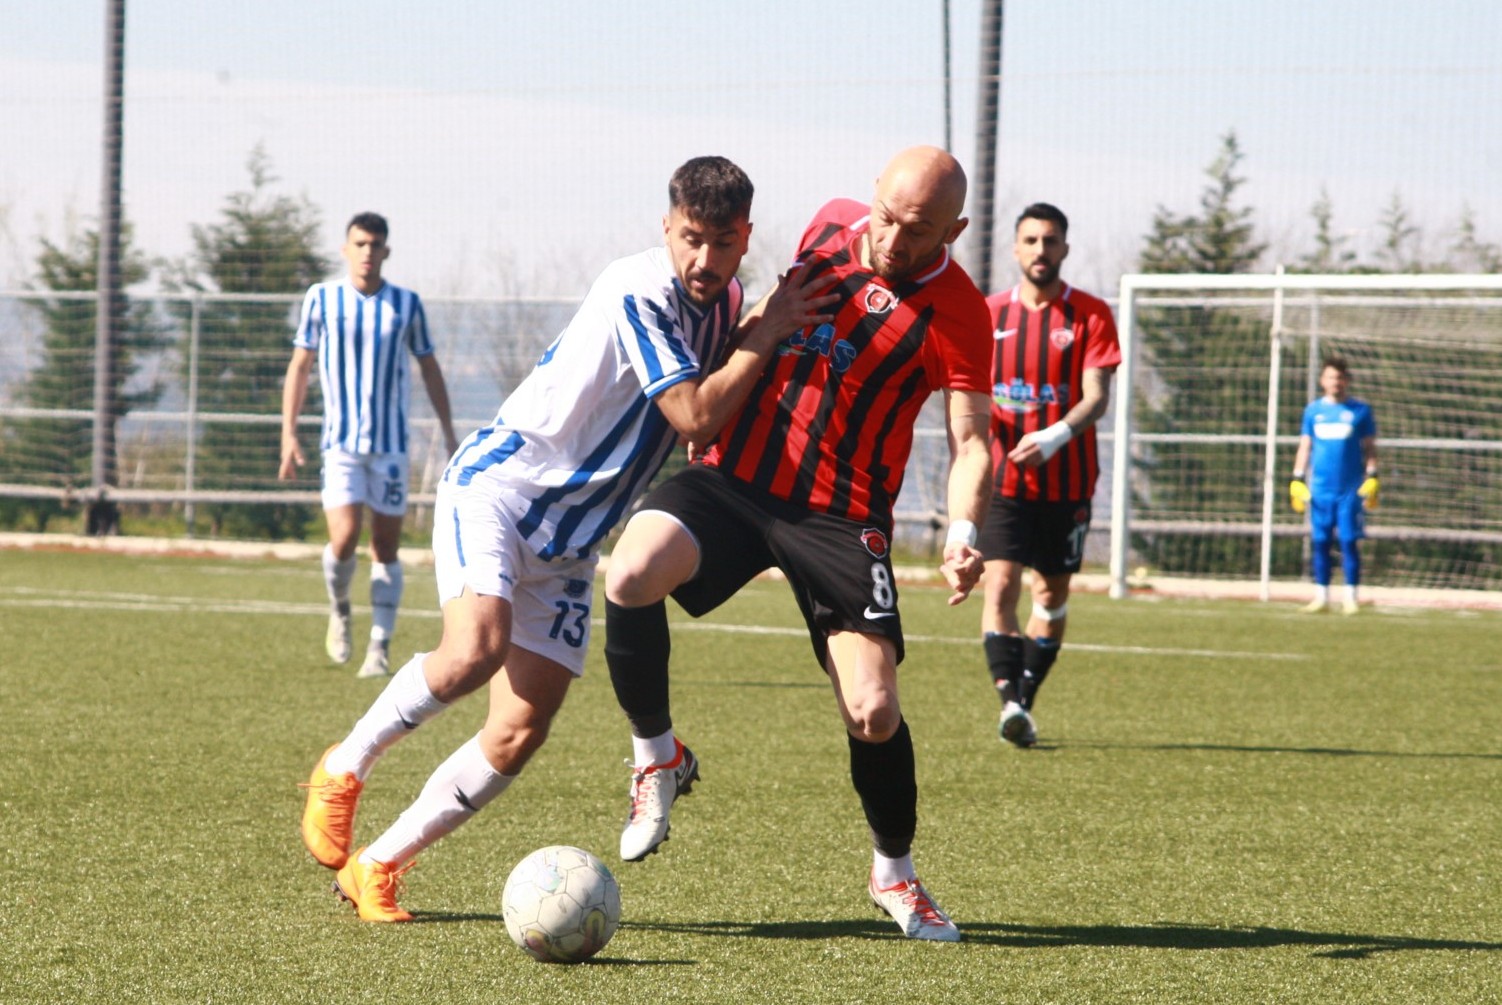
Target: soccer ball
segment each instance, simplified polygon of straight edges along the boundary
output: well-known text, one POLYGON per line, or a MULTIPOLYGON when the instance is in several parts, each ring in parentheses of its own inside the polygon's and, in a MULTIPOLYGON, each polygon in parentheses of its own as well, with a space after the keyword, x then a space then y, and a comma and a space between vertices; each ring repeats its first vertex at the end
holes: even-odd
POLYGON ((620 922, 620 895, 617 881, 603 863, 589 852, 573 846, 550 846, 536 850, 519 862, 508 877, 502 895, 503 916, 509 934, 519 948, 541 962, 580 963, 598 952, 610 941, 620 922))

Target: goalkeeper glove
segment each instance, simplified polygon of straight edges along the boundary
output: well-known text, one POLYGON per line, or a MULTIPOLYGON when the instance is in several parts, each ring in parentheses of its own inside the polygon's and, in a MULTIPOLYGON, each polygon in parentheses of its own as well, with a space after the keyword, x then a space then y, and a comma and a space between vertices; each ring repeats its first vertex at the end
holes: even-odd
POLYGON ((1360 486, 1357 494, 1363 500, 1364 508, 1369 510, 1376 509, 1379 504, 1379 478, 1374 474, 1368 476, 1360 486))
POLYGON ((1304 479, 1297 476, 1290 482, 1289 489, 1290 505, 1297 514, 1304 514, 1311 497, 1311 493, 1304 479))

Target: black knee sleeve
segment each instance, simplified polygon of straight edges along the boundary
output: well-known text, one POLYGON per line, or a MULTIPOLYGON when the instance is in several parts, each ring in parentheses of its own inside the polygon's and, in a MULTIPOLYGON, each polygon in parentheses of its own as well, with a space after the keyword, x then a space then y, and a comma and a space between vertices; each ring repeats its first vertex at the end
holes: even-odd
POLYGON ((1036 640, 1028 637, 1023 644, 1024 653, 1023 672, 1019 688, 1019 700, 1025 709, 1031 710, 1036 694, 1057 659, 1062 644, 1051 640, 1036 640))
POLYGON ((913 747, 908 727, 904 719, 892 737, 881 743, 868 743, 849 736, 851 776, 854 787, 860 798, 876 850, 887 857, 900 858, 910 852, 917 821, 917 793, 913 747))
POLYGON ((1015 686, 1019 683, 1024 663, 1024 642, 1021 637, 1001 634, 987 634, 982 641, 987 660, 989 671, 993 682, 1006 682, 1015 686))
POLYGON ((633 734, 643 738, 659 736, 671 728, 669 693, 669 663, 671 640, 664 600, 639 608, 625 608, 606 600, 606 628, 605 657, 618 703, 631 722, 633 734))

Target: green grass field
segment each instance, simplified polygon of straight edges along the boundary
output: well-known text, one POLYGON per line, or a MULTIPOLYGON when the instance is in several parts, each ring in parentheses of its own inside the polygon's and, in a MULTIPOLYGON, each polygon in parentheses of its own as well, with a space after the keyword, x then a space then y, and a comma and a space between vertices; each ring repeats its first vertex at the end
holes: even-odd
MULTIPOLYGON (((676 808, 672 840, 645 864, 620 864, 614 849, 626 805, 628 737, 600 657, 603 630, 548 744, 510 792, 420 858, 402 897, 418 924, 361 925, 299 843, 300 780, 383 686, 324 663, 322 588, 316 564, 0 551, 0 851, 0 1002, 838 1003, 1493 1002, 1502 1000, 1502 615, 1378 609, 1353 619, 1300 617, 1289 605, 1075 597, 1069 643, 1037 706, 1041 746, 1024 752, 1001 745, 977 641, 978 603, 948 610, 939 591, 908 587, 902 599, 910 652, 902 671, 904 705, 917 745, 921 797, 917 860, 924 880, 966 933, 960 945, 911 944, 864 897, 869 841, 848 779, 843 731, 784 585, 760 582, 703 623, 681 622, 675 637, 675 720, 704 763, 702 785, 676 808), (604 857, 622 884, 624 923, 599 960, 573 968, 534 963, 511 945, 500 916, 499 895, 510 866, 536 846, 577 843, 604 857)), ((471 697, 393 749, 371 777, 356 826, 369 841, 407 804, 438 761, 479 727, 484 702, 471 697)), ((439 634, 431 569, 409 569, 397 662, 439 634)))

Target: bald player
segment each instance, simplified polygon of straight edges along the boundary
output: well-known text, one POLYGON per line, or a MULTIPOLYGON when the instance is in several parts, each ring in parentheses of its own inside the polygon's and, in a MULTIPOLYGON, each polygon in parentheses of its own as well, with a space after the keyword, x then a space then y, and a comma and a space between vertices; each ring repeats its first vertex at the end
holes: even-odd
POLYGON ((910 852, 916 830, 917 790, 913 743, 899 703, 896 671, 905 651, 890 554, 893 514, 921 406, 933 391, 944 392, 951 456, 947 493, 951 522, 941 568, 955 605, 967 597, 983 570, 975 538, 989 490, 990 319, 984 298, 950 253, 964 227, 965 175, 957 160, 935 147, 914 147, 897 154, 879 176, 871 204, 835 199, 817 213, 803 235, 793 266, 813 279, 832 276, 833 321, 803 328, 782 341, 739 413, 724 425, 701 459, 648 494, 612 553, 606 583, 606 656, 616 694, 633 728, 631 810, 621 838, 621 858, 639 862, 667 839, 670 806, 698 780, 698 759, 675 735, 669 709, 669 635, 666 596, 697 618, 717 608, 762 570, 782 570, 804 614, 815 658, 830 682, 848 738, 851 777, 874 841, 868 894, 911 938, 955 942, 960 932, 918 880, 910 852))

